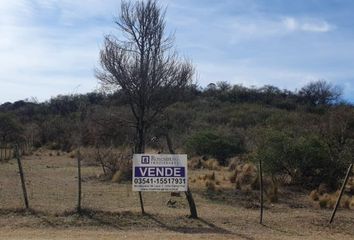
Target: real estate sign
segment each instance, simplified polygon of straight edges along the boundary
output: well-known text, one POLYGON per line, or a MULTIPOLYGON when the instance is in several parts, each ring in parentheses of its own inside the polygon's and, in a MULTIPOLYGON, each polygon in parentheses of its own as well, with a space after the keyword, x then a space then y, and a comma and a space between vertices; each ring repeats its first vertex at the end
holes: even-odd
POLYGON ((167 154, 134 154, 133 159, 133 177, 132 181, 133 191, 165 191, 172 192, 183 191, 187 191, 188 182, 187 165, 187 155, 167 154))

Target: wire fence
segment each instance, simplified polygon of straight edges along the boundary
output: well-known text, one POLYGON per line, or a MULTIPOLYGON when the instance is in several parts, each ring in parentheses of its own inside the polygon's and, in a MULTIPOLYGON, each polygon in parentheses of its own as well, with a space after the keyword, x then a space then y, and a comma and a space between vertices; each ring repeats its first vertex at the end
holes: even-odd
MULTIPOLYGON (((106 179, 102 179, 103 171, 101 166, 89 164, 83 160, 81 168, 81 178, 78 178, 78 166, 77 158, 68 153, 58 152, 45 152, 39 153, 37 152, 33 155, 19 155, 15 154, 15 158, 0 162, 0 210, 24 209, 25 204, 23 190, 23 186, 21 186, 21 171, 19 167, 19 162, 21 162, 29 205, 32 210, 54 214, 62 214, 68 212, 72 212, 77 210, 79 194, 79 180, 81 179, 82 192, 81 197, 81 208, 107 212, 116 212, 129 211, 140 212, 140 207, 138 193, 132 192, 130 183, 122 183, 118 184, 106 179)), ((166 212, 174 211, 184 215, 188 214, 188 202, 181 196, 173 196, 169 193, 157 193, 152 192, 143 194, 145 209, 149 212, 166 212), (172 207, 167 203, 173 203, 172 207)), ((342 193, 345 189, 346 183, 353 173, 351 166, 342 187, 342 193)), ((11 152, 13 157, 14 149, 1 148, 6 150, 5 156, 11 152)), ((334 210, 331 221, 332 223, 337 207, 334 210)), ((263 213, 262 210, 260 221, 262 221, 263 213)), ((336 202, 340 203, 340 196, 336 202)))
POLYGON ((11 145, 4 144, 0 144, 0 161, 3 161, 12 159, 14 155, 13 147, 9 146, 11 145))
MULTIPOLYGON (((66 153, 60 153, 37 154, 30 156, 22 156, 21 158, 29 204, 30 208, 36 211, 46 212, 56 214, 75 211, 78 203, 78 186, 77 159, 71 157, 66 153)), ((101 178, 103 172, 101 167, 89 165, 84 162, 81 168, 82 176, 82 195, 81 205, 83 209, 91 209, 99 211, 115 212, 118 211, 140 211, 140 207, 137 193, 131 191, 131 183, 115 183, 101 178)), ((15 158, 0 164, 0 209, 17 209, 24 208, 24 198, 21 185, 18 166, 15 158)), ((171 199, 171 193, 144 193, 144 204, 147 209, 159 211, 167 211, 172 209, 166 205, 171 199)), ((175 209, 180 210, 185 214, 188 213, 188 206, 185 198, 179 198, 175 209)))

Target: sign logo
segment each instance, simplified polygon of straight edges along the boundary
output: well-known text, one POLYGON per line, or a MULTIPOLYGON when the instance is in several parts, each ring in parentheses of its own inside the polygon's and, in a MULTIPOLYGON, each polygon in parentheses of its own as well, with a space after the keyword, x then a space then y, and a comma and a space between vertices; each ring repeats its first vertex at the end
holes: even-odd
POLYGON ((150 156, 141 156, 141 164, 150 164, 150 156))

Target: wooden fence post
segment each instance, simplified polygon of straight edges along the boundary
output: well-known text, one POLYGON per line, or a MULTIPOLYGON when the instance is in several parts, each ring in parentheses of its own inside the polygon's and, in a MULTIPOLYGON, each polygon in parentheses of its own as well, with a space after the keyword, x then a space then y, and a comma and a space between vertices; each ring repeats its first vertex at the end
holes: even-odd
POLYGON ((260 224, 263 224, 263 211, 264 207, 263 190, 263 182, 262 165, 262 161, 260 158, 259 163, 259 173, 260 189, 260 224))
POLYGON ((139 197, 141 209, 143 216, 145 214, 144 205, 142 196, 142 192, 139 191, 139 197))
POLYGON ((194 219, 198 219, 198 215, 197 210, 194 199, 192 193, 189 188, 189 186, 187 190, 185 193, 189 206, 190 210, 190 217, 194 219))
POLYGON ((17 143, 15 146, 15 152, 17 160, 21 182, 25 204, 26 209, 29 209, 29 203, 27 193, 25 182, 25 179, 22 166, 21 159, 19 152, 19 149, 17 143))
POLYGON ((343 184, 341 188, 340 193, 337 200, 335 207, 333 210, 330 221, 329 222, 330 225, 333 221, 337 210, 341 199, 347 183, 350 175, 351 169, 352 171, 353 164, 350 164, 350 165, 347 171, 343 184))
MULTIPOLYGON (((190 213, 190 217, 194 219, 198 219, 198 215, 196 205, 191 191, 190 190, 189 186, 187 186, 187 190, 185 193, 186 198, 189 205, 190 213)), ((175 152, 172 145, 172 142, 169 136, 168 132, 166 132, 165 135, 166 140, 170 154, 175 154, 175 152)))
POLYGON ((78 179, 78 193, 77 212, 80 213, 81 213, 82 208, 81 207, 81 203, 82 187, 81 170, 81 157, 80 148, 77 153, 78 154, 77 157, 78 177, 77 175, 78 179))

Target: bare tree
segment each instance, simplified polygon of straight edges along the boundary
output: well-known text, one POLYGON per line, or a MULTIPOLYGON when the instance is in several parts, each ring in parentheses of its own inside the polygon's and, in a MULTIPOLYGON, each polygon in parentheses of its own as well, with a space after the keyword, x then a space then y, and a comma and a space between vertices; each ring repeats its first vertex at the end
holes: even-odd
MULTIPOLYGON (((109 89, 119 89, 127 97, 130 108, 135 120, 133 123, 136 130, 135 145, 135 153, 144 153, 145 147, 146 133, 156 119, 163 111, 166 107, 176 101, 183 89, 191 83, 193 74, 193 67, 190 62, 181 60, 173 49, 173 37, 165 34, 165 11, 159 7, 156 0, 149 0, 145 1, 139 1, 133 4, 128 2, 122 1, 120 15, 115 22, 122 34, 121 38, 111 35, 105 36, 104 46, 100 53, 100 57, 101 69, 97 71, 96 75, 103 86, 109 89)), ((141 193, 139 193, 141 207, 144 214, 144 210, 141 193)), ((191 214, 193 217, 197 217, 196 212, 191 214)), ((190 197, 189 200, 194 198, 190 197)))
POLYGON ((323 105, 335 103, 339 100, 342 94, 342 89, 337 86, 333 86, 332 84, 327 82, 323 80, 318 80, 320 81, 311 82, 305 86, 299 91, 299 95, 304 98, 304 100, 308 102, 313 105, 323 105))
POLYGON ((100 57, 101 69, 97 71, 96 75, 103 86, 109 89, 119 89, 125 94, 128 99, 131 111, 134 117, 134 125, 136 132, 135 153, 143 153, 145 149, 145 145, 146 133, 158 115, 162 113, 167 106, 176 101, 180 91, 190 84, 193 74, 193 68, 190 62, 181 60, 173 49, 173 37, 165 34, 165 11, 159 7, 155 0, 149 0, 147 1, 140 1, 133 4, 123 1, 121 5, 121 11, 120 15, 115 22, 123 37, 119 38, 113 35, 109 35, 105 36, 104 46, 100 53, 100 57))

